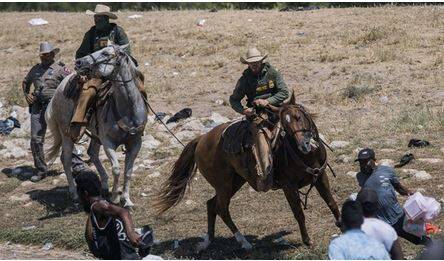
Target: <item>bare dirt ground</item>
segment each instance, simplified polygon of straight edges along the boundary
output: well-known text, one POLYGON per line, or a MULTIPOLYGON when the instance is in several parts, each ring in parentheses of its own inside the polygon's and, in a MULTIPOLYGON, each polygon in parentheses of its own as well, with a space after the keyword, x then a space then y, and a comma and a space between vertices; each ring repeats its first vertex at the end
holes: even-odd
MULTIPOLYGON (((398 161, 406 152, 411 152, 419 159, 442 159, 436 163, 416 160, 404 168, 426 171, 432 177, 427 180, 416 180, 410 172, 397 171, 403 183, 413 190, 419 190, 438 199, 443 199, 444 98, 443 50, 444 40, 444 8, 429 6, 425 7, 397 7, 330 9, 302 12, 252 11, 221 11, 214 13, 203 11, 165 11, 137 13, 144 17, 133 20, 126 18, 137 12, 120 12, 118 22, 130 36, 133 52, 146 78, 146 88, 153 107, 158 111, 175 112, 185 107, 193 108, 193 116, 199 119, 217 112, 230 118, 238 117, 229 106, 216 104, 215 99, 227 100, 244 68, 238 59, 248 47, 255 46, 269 54, 269 61, 280 70, 288 85, 296 90, 297 99, 319 115, 317 125, 328 141, 341 140, 351 143, 328 155, 339 177, 329 175, 334 196, 339 204, 358 188, 355 178, 346 172, 358 170, 352 161, 358 148, 370 146, 375 149, 378 158, 398 161), (433 146, 419 149, 407 148, 410 138, 427 139, 433 146), (194 24, 199 17, 207 20, 203 28, 194 24)), ((308 208, 305 212, 308 231, 315 244, 312 248, 303 247, 297 225, 281 191, 258 194, 245 185, 232 200, 231 211, 234 221, 254 246, 251 253, 244 253, 219 218, 216 227, 216 242, 201 254, 194 254, 194 245, 206 231, 206 202, 215 192, 198 174, 183 202, 160 218, 150 209, 154 196, 181 150, 171 145, 170 138, 156 124, 150 124, 145 131, 161 141, 161 145, 154 149, 145 148, 140 152, 132 184, 133 201, 138 205, 133 214, 137 225, 151 224, 159 241, 152 252, 165 258, 246 259, 324 259, 331 236, 339 232, 327 207, 316 192, 310 194, 308 208), (291 245, 281 245, 281 236, 291 245), (180 239, 177 250, 172 246, 180 239)), ((35 246, 19 250, 14 257, 6 245, 0 248, 6 250, 5 258, 80 258, 87 248, 83 238, 85 214, 71 211, 64 177, 52 176, 35 185, 0 172, 0 194, 5 200, 0 201, 0 241, 35 246), (61 251, 53 255, 38 249, 49 240, 61 251)), ((38 42, 48 40, 61 48, 60 58, 72 68, 74 54, 85 32, 92 24, 92 17, 78 13, 3 13, 0 17, 0 52, 3 58, 0 64, 0 98, 6 108, 14 104, 25 104, 20 89, 20 82, 31 66, 38 61, 38 42), (38 17, 46 19, 50 24, 32 28, 26 21, 38 17)), ((26 157, 16 159, 0 158, 0 169, 33 164, 29 151, 26 157)), ((402 240, 406 257, 413 258, 422 249, 402 240)), ((3 137, 2 144, 9 139, 26 139, 30 135, 3 137)), ((444 228, 444 220, 441 216, 434 222, 444 228)))

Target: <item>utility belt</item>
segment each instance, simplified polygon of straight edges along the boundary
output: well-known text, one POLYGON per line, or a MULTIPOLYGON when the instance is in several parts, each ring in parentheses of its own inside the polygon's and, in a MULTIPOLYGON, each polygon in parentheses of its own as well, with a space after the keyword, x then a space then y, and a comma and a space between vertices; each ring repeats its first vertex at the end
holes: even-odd
POLYGON ((30 106, 29 107, 29 112, 33 114, 39 113, 43 110, 44 111, 48 105, 51 99, 50 99, 43 97, 41 93, 39 92, 35 92, 34 95, 36 97, 34 103, 30 106))

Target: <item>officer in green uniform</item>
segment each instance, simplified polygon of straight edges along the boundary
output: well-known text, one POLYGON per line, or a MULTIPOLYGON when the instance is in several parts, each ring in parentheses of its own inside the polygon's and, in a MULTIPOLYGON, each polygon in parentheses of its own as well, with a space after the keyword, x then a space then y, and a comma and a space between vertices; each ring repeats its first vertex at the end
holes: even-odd
MULTIPOLYGON (((40 43, 40 58, 41 62, 32 67, 22 82, 22 87, 26 100, 29 105, 29 111, 31 115, 31 140, 30 144, 36 170, 37 174, 30 179, 35 182, 42 179, 47 171, 47 166, 44 158, 43 145, 46 129, 47 127, 44 116, 47 106, 54 94, 59 84, 65 77, 71 73, 64 63, 54 61, 55 55, 61 50, 58 48, 54 48, 53 45, 47 42, 40 43), (32 94, 30 91, 32 84, 34 88, 32 94)), ((83 161, 76 155, 73 156, 73 166, 83 166, 83 161)))
MULTIPOLYGON (((131 55, 128 37, 122 27, 108 21, 111 19, 117 19, 116 15, 112 13, 110 7, 105 5, 97 4, 94 11, 88 10, 86 13, 94 16, 95 25, 87 32, 85 34, 81 45, 77 51, 75 57, 77 59, 97 51, 107 46, 109 42, 119 45, 128 45, 125 50, 129 54, 133 61, 137 67, 137 62, 131 55)), ((73 141, 76 142, 81 138, 86 128, 88 121, 86 117, 86 113, 93 97, 96 95, 98 89, 102 83, 102 79, 94 78, 88 79, 82 76, 83 86, 71 121, 70 130, 70 135, 73 141)), ((137 88, 146 96, 143 84, 137 88)))
POLYGON ((241 63, 248 64, 248 68, 243 73, 229 99, 231 107, 237 112, 244 115, 249 116, 253 115, 253 107, 265 107, 269 104, 275 106, 279 106, 290 96, 289 91, 280 73, 271 65, 267 62, 262 62, 268 55, 262 55, 256 48, 252 48, 247 51, 246 57, 241 57, 241 63), (244 97, 247 97, 247 103, 245 108, 241 102, 244 97))

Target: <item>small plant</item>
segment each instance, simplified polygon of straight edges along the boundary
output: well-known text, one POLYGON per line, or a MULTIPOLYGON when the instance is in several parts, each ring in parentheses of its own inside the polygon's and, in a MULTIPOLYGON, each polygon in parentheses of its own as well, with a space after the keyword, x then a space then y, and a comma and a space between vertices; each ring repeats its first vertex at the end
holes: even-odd
POLYGON ((374 92, 380 89, 380 86, 375 78, 370 75, 365 74, 367 75, 355 75, 355 76, 350 82, 347 87, 343 90, 342 97, 352 99, 356 101, 364 97, 364 96, 374 92))

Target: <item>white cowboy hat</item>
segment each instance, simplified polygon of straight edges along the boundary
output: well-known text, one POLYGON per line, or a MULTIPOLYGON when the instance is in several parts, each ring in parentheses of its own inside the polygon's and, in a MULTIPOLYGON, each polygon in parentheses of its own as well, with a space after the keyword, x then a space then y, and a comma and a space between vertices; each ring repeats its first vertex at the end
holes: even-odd
POLYGON ((88 10, 87 9, 86 14, 91 15, 103 15, 107 16, 111 19, 117 19, 117 15, 111 12, 111 8, 108 6, 100 4, 97 4, 94 11, 88 10))
POLYGON ((261 61, 267 58, 268 54, 263 55, 255 48, 251 48, 247 51, 245 59, 244 57, 239 58, 241 59, 239 60, 244 64, 261 61))
POLYGON ((54 48, 54 47, 51 43, 47 42, 42 42, 41 44, 40 42, 39 52, 40 54, 51 53, 49 52, 54 52, 54 54, 55 54, 59 53, 60 49, 58 48, 54 48))

